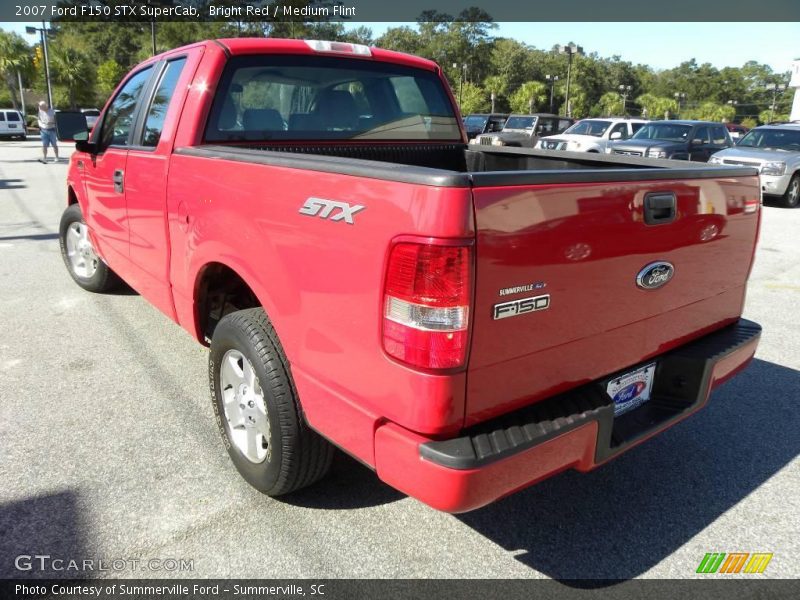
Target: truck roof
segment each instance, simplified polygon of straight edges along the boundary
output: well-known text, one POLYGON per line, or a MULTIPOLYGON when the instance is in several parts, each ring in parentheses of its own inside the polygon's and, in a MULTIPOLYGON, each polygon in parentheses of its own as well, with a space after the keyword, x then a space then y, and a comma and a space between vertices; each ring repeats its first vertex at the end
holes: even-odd
MULTIPOLYGON (((329 55, 387 62, 433 71, 437 69, 436 63, 432 61, 405 53, 387 50, 373 47, 368 47, 370 55, 342 52, 332 52, 315 50, 306 42, 319 40, 308 40, 272 38, 244 38, 231 38, 205 41, 205 44, 218 44, 222 46, 232 55, 240 55, 274 53, 278 54, 329 55)), ((342 43, 344 45, 354 45, 342 43)))

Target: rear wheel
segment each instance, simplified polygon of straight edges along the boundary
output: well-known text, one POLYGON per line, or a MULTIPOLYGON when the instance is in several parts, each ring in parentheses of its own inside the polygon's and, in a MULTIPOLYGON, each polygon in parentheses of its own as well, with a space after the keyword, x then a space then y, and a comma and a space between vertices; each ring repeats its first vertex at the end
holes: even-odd
POLYGON ((59 233, 60 245, 62 257, 70 274, 77 284, 88 291, 101 293, 109 291, 117 287, 120 281, 113 271, 105 264, 95 252, 88 234, 88 228, 83 218, 80 207, 77 203, 69 206, 63 213, 60 224, 59 233))
POLYGON ((792 178, 781 200, 783 205, 788 208, 796 208, 800 202, 800 174, 795 174, 792 178))
POLYGON ((271 496, 286 494, 311 484, 323 477, 329 470, 334 450, 330 443, 309 428, 303 416, 287 363, 273 326, 262 309, 254 308, 231 313, 222 318, 213 333, 209 362, 209 376, 216 421, 225 446, 236 468, 246 481, 261 492, 271 496))

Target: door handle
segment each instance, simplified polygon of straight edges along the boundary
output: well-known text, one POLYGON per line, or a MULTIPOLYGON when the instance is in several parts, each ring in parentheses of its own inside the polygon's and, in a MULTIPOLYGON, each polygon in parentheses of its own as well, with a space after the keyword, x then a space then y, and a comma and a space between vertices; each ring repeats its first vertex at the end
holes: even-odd
POLYGON ((644 200, 644 220, 646 224, 651 225, 665 224, 673 221, 676 216, 676 195, 672 192, 656 192, 646 194, 644 200))
POLYGON ((124 172, 121 170, 115 170, 113 174, 113 178, 114 188, 115 192, 120 193, 124 193, 124 172))

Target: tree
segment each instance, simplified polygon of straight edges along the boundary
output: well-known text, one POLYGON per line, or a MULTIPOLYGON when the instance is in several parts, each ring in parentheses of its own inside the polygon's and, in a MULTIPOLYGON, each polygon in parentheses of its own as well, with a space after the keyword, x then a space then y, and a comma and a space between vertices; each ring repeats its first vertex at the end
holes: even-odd
POLYGON ((66 88, 66 94, 68 103, 71 108, 78 108, 78 101, 94 100, 92 92, 94 71, 87 56, 76 49, 57 44, 53 44, 50 49, 50 57, 53 70, 52 79, 66 88))
POLYGON ((522 84, 510 97, 511 111, 521 113, 535 112, 539 106, 544 106, 548 99, 548 89, 546 85, 537 81, 529 81, 522 84))
POLYGON ((736 114, 736 109, 732 106, 725 104, 721 104, 710 101, 701 104, 700 106, 683 111, 682 118, 692 119, 714 121, 725 121, 729 122, 733 120, 736 114))
POLYGON ((623 104, 621 95, 616 92, 606 92, 600 99, 596 106, 598 116, 608 116, 621 115, 623 111, 623 104))
POLYGON ((678 103, 673 99, 654 95, 649 92, 638 97, 635 101, 641 106, 643 117, 646 111, 647 118, 656 119, 666 118, 668 112, 670 116, 674 116, 678 110, 678 103))
POLYGON ((126 72, 114 59, 110 59, 98 65, 97 72, 97 91, 101 100, 107 98, 113 91, 126 72))
POLYGON ((30 73, 32 65, 31 49, 22 37, 14 33, 0 32, 0 74, 6 83, 13 107, 19 110, 23 108, 17 94, 17 87, 20 75, 30 73))
POLYGON ((484 112, 488 110, 490 105, 490 100, 489 95, 486 90, 477 85, 467 82, 463 84, 463 88, 457 95, 457 100, 460 95, 460 108, 462 115, 478 112, 484 112))

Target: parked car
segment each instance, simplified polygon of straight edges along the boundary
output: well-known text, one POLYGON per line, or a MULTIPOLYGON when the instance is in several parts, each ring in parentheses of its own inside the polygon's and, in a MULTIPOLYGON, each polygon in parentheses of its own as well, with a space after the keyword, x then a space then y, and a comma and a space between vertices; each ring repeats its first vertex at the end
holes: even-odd
POLYGON ((535 114, 531 115, 513 114, 509 116, 501 132, 496 133, 479 135, 470 142, 473 144, 480 144, 496 146, 523 147, 533 148, 540 137, 544 137, 560 133, 567 129, 575 120, 550 114, 535 114))
MULTIPOLYGON (((209 373, 215 424, 233 463, 247 482, 268 495, 285 494, 315 482, 328 471, 336 445, 371 467, 384 482, 441 510, 460 512, 477 508, 564 469, 591 470, 705 406, 712 389, 745 367, 755 353, 761 327, 740 317, 757 236, 761 200, 755 168, 687 163, 683 168, 617 155, 568 156, 527 149, 469 145, 448 83, 435 63, 408 55, 342 42, 239 38, 192 44, 147 59, 122 80, 89 139, 79 114, 74 133, 59 125, 59 132, 79 140, 71 157, 59 235, 64 264, 77 284, 92 292, 107 292, 122 278, 209 349, 209 373), (711 216, 697 197, 714 204, 711 216)), ((142 414, 160 436, 159 416, 142 414)))
POLYGON ((10 139, 17 138, 23 140, 27 140, 27 130, 23 116, 20 112, 14 109, 0 109, 0 138, 5 138, 10 139))
POLYGON ((482 134, 489 133, 498 132, 502 130, 505 123, 508 118, 508 114, 494 113, 489 114, 470 114, 464 118, 464 123, 468 139, 472 139, 482 134))
POLYGON ((594 118, 580 120, 560 134, 541 139, 537 143, 535 147, 539 149, 554 150, 578 151, 596 153, 604 153, 609 141, 624 140, 629 138, 648 121, 640 119, 616 118, 594 118))
POLYGON ((751 130, 733 147, 714 154, 708 161, 713 164, 752 166, 758 168, 760 172, 762 190, 765 195, 777 197, 784 206, 791 208, 797 207, 800 202, 800 123, 774 126, 770 125, 758 127, 751 130))
POLYGON ((722 123, 699 121, 677 120, 652 121, 639 129, 629 140, 609 143, 607 153, 622 155, 706 162, 713 153, 733 145, 726 128, 722 123))
POLYGON ((87 127, 88 125, 89 131, 93 129, 100 115, 100 110, 96 108, 85 108, 80 110, 86 117, 87 127))
POLYGON ((732 123, 726 123, 725 125, 728 131, 729 135, 734 143, 738 143, 738 140, 746 134, 751 129, 740 124, 732 123))

